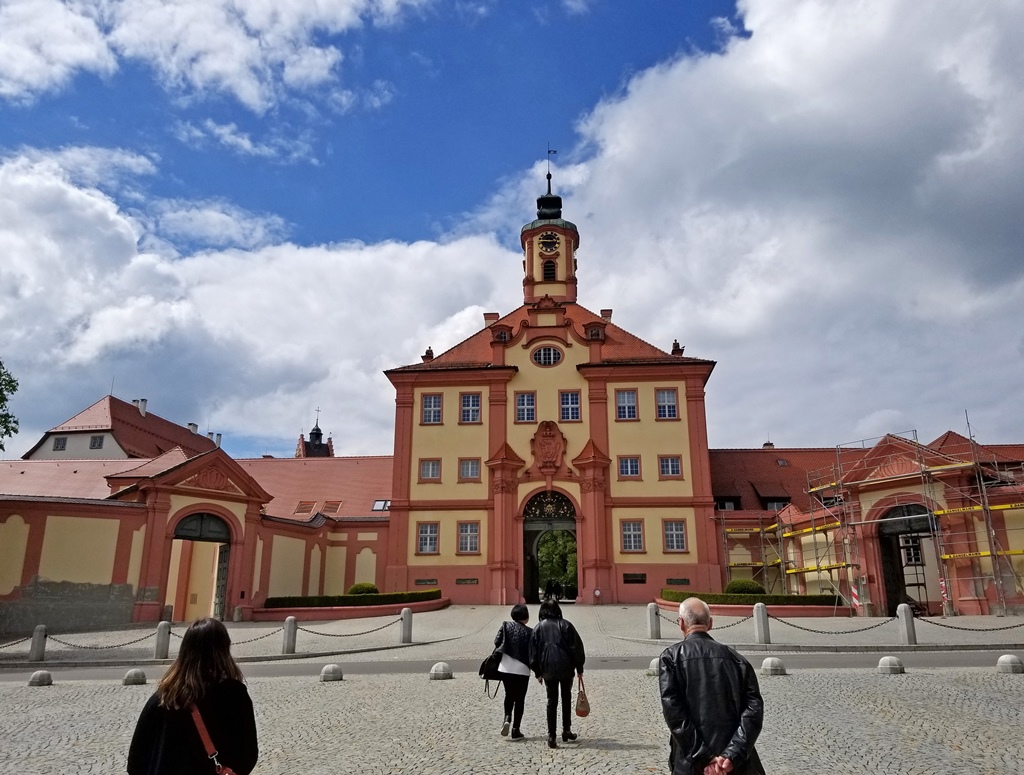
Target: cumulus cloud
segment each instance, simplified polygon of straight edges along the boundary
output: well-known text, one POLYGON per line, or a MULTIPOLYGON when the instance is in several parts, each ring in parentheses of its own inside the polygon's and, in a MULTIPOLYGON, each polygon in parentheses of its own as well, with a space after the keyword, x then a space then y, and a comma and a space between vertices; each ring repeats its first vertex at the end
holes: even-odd
POLYGON ((277 134, 264 141, 254 140, 251 134, 243 130, 235 123, 220 124, 208 118, 198 125, 188 122, 177 122, 173 129, 173 134, 181 142, 193 148, 203 148, 213 145, 224 148, 237 155, 292 163, 300 161, 316 162, 312 144, 304 132, 297 135, 286 136, 277 134))

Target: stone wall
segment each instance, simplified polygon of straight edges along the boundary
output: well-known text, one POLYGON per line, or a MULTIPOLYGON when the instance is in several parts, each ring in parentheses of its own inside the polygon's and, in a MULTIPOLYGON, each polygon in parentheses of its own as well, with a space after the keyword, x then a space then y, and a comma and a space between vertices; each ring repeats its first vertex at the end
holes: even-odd
POLYGON ((55 633, 120 625, 131 622, 135 600, 131 584, 96 584, 42 581, 37 578, 27 585, 18 588, 11 598, 0 601, 0 633, 12 635, 29 633, 39 624, 45 624, 49 631, 55 633))

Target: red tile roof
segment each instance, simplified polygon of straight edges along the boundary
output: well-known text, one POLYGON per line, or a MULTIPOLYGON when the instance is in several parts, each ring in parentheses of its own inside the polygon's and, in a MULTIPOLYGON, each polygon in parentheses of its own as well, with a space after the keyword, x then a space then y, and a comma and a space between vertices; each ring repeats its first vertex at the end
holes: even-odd
POLYGON ((122 473, 139 466, 139 459, 119 459, 115 460, 26 460, 0 462, 0 493, 11 495, 105 499, 111 494, 105 477, 122 473))

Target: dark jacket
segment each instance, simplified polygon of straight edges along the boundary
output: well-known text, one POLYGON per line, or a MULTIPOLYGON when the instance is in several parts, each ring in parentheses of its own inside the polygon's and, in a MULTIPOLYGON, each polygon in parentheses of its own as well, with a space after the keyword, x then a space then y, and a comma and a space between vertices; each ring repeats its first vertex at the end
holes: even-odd
POLYGON ((706 633, 696 631, 661 654, 659 679, 663 713, 671 734, 670 768, 673 775, 700 775, 708 762, 715 756, 725 756, 733 762, 735 775, 764 775, 764 770, 754 746, 763 724, 763 702, 754 670, 746 660, 731 648, 717 642, 706 633))
MULTIPOLYGON (((159 706, 158 697, 156 693, 149 698, 140 715, 129 750, 127 771, 131 775, 214 775, 214 765, 208 758, 189 709, 171 710, 159 706)), ((245 685, 237 680, 226 680, 212 688, 198 705, 201 714, 222 765, 230 767, 239 775, 248 775, 257 763, 258 751, 253 706, 245 685)))
POLYGON ((515 621, 504 621, 495 638, 494 643, 497 650, 526 665, 530 665, 529 645, 532 632, 532 628, 515 621))
POLYGON ((582 673, 585 661, 585 652, 583 642, 573 625, 565 619, 549 618, 540 621, 533 630, 530 642, 529 657, 529 665, 537 677, 541 677, 546 680, 571 680, 576 672, 582 673))

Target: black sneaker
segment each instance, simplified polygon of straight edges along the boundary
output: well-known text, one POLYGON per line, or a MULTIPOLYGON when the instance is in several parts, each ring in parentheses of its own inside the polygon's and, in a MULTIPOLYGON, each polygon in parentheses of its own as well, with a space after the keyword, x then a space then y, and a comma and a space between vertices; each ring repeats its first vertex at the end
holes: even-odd
POLYGON ((510 731, 511 723, 511 718, 505 718, 500 732, 501 736, 508 736, 510 731))

